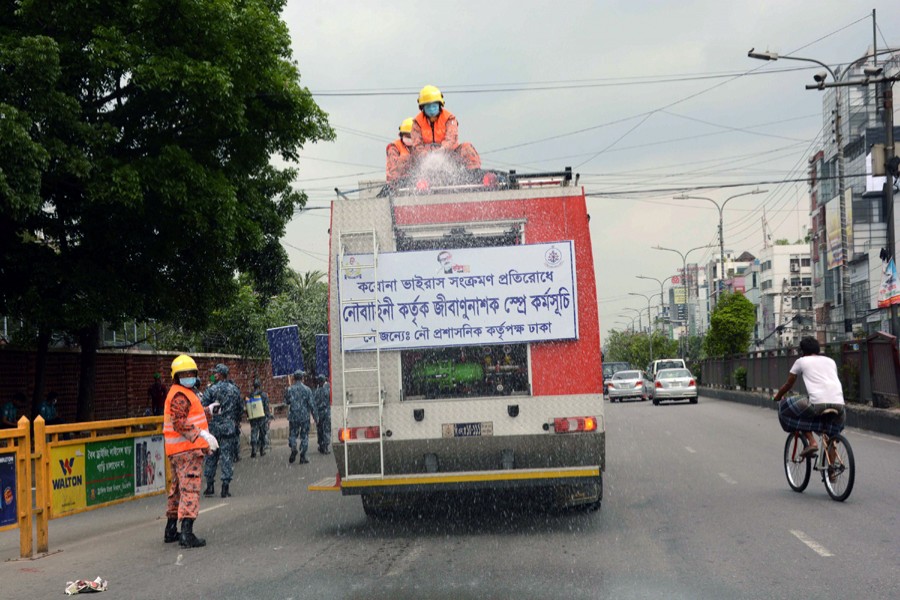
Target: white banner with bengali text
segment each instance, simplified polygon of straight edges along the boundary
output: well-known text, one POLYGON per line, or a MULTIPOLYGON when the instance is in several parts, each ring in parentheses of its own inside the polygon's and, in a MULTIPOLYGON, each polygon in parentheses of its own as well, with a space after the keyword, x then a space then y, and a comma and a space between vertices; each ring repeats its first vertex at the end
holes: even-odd
POLYGON ((578 338, 574 244, 571 240, 546 244, 390 253, 379 254, 377 269, 378 284, 376 289, 372 254, 346 255, 340 273, 340 326, 345 350, 352 351, 381 350, 537 342, 578 338))

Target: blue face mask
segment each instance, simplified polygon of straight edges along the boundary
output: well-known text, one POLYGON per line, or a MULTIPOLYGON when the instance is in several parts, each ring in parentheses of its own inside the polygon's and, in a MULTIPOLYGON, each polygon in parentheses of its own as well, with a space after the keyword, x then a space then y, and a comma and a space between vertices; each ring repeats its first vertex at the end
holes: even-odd
POLYGON ((192 388, 196 384, 197 378, 195 377, 181 377, 180 380, 181 385, 188 388, 192 388))
POLYGON ((425 115, 431 118, 435 117, 439 114, 440 110, 440 104, 437 102, 433 102, 425 105, 424 104, 423 111, 425 115))

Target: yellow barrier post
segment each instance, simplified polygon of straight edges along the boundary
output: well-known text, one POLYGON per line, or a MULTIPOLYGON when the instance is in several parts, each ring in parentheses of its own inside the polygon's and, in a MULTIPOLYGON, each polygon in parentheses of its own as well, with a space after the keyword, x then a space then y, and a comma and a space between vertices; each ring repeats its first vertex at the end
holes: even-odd
POLYGON ((16 449, 17 494, 18 524, 20 532, 20 558, 31 558, 33 551, 32 499, 31 488, 32 477, 31 460, 31 424, 27 417, 23 416, 18 422, 18 427, 22 436, 18 441, 16 449))
POLYGON ((36 489, 34 510, 37 534, 37 553, 47 553, 49 549, 48 533, 50 513, 49 468, 49 449, 47 445, 44 420, 39 414, 34 421, 34 435, 35 485, 36 489))

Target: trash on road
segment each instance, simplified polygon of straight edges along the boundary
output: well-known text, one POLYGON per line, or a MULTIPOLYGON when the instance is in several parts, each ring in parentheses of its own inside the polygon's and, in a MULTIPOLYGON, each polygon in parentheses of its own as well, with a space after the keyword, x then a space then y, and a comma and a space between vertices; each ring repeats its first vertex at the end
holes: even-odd
POLYGON ((80 580, 67 582, 65 590, 66 595, 72 595, 80 593, 86 593, 101 592, 106 590, 108 585, 108 581, 101 578, 102 577, 97 577, 94 581, 80 580))

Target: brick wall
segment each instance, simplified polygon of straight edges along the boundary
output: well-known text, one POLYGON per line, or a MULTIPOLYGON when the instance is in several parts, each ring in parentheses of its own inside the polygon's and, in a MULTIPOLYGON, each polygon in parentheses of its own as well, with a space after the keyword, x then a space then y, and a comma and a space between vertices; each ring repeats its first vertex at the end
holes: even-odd
MULTIPOLYGON (((95 387, 94 412, 97 420, 142 416, 150 404, 147 390, 153 381, 153 373, 159 372, 165 385, 171 385, 170 366, 177 353, 167 353, 100 351, 97 357, 97 370, 95 387)), ((271 403, 280 403, 287 383, 285 378, 274 380, 269 359, 243 359, 237 356, 223 355, 192 354, 200 370, 203 390, 215 364, 224 363, 230 368, 230 375, 244 395, 251 392, 254 374, 260 378, 263 390, 269 394, 271 403)), ((51 350, 48 356, 44 382, 44 394, 54 391, 58 393, 58 410, 61 418, 67 422, 75 421, 80 362, 80 352, 76 350, 51 350)), ((25 415, 30 417, 30 402, 34 387, 36 352, 0 349, 0 405, 13 400, 17 392, 25 393, 28 404, 24 406, 16 405, 20 416, 25 415)))

